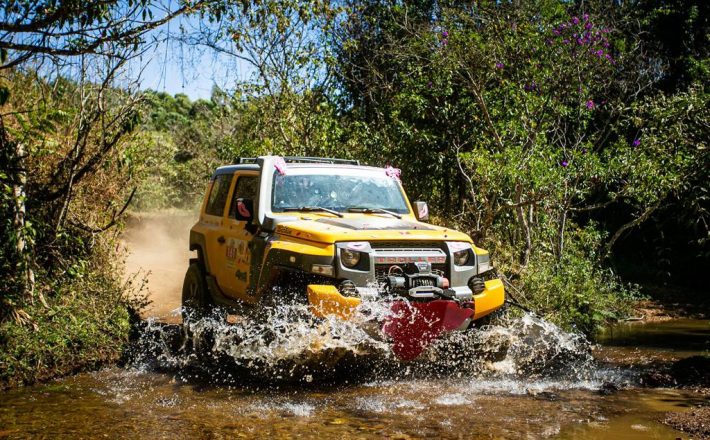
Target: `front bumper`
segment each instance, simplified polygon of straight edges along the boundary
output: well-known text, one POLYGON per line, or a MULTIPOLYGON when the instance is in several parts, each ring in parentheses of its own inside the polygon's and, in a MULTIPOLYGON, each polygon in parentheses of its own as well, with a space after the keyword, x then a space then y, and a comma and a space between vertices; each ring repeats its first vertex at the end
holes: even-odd
MULTIPOLYGON (((334 285, 307 285, 307 292, 310 309, 315 316, 322 317, 333 315, 346 320, 350 318, 358 306, 362 303, 363 299, 355 297, 347 297, 342 295, 334 285)), ((473 295, 472 301, 474 313, 473 320, 479 319, 493 312, 503 306, 505 299, 504 285, 500 279, 493 279, 485 282, 485 290, 479 294, 473 295)), ((362 297, 366 300, 377 300, 376 288, 362 297)))

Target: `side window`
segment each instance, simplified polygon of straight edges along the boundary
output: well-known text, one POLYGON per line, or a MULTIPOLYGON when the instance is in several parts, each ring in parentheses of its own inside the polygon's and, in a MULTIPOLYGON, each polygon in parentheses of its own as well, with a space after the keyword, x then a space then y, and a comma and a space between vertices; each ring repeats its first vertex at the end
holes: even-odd
POLYGON ((254 176, 240 176, 237 181, 230 207, 229 216, 231 218, 236 218, 237 205, 236 200, 240 198, 245 199, 249 199, 253 201, 254 206, 256 205, 256 201, 258 189, 258 177, 254 176))
POLYGON ((233 174, 223 174, 217 176, 213 184, 205 211, 206 214, 217 216, 222 216, 227 199, 233 174))

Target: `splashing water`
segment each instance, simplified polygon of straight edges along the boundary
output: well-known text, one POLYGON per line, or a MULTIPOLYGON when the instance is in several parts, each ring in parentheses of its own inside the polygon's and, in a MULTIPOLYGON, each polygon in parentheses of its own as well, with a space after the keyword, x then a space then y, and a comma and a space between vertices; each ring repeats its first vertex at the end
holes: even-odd
MULTIPOLYGON (((344 321, 332 315, 325 319, 315 318, 305 305, 282 305, 272 308, 265 308, 257 319, 241 319, 234 323, 228 323, 222 315, 195 320, 188 319, 182 327, 166 325, 154 320, 147 320, 136 344, 131 353, 129 365, 141 369, 160 369, 177 370, 194 368, 209 370, 216 366, 222 371, 233 369, 239 370, 240 376, 247 375, 262 379, 294 379, 308 382, 314 373, 333 372, 333 367, 345 359, 363 360, 373 355, 382 360, 390 357, 388 344, 377 338, 377 322, 383 318, 388 309, 386 305, 373 303, 362 306, 350 321, 344 321)), ((211 376, 215 371, 207 371, 211 376)))
POLYGON ((494 325, 447 333, 433 344, 415 361, 401 362, 392 354, 390 342, 384 339, 380 330, 382 321, 391 311, 388 303, 372 302, 363 304, 349 321, 345 321, 333 316, 323 319, 314 317, 305 305, 284 305, 264 310, 259 319, 242 319, 230 324, 222 317, 187 321, 184 327, 166 325, 155 321, 147 321, 133 350, 129 363, 133 368, 184 371, 199 370, 213 380, 245 379, 309 382, 333 379, 342 373, 353 379, 354 372, 369 380, 387 380, 405 377, 422 378, 447 376, 474 377, 480 380, 517 381, 554 380, 562 387, 597 387, 610 379, 611 373, 602 371, 596 366, 591 353, 591 345, 582 335, 565 332, 556 326, 531 314, 516 318, 502 318, 494 325))

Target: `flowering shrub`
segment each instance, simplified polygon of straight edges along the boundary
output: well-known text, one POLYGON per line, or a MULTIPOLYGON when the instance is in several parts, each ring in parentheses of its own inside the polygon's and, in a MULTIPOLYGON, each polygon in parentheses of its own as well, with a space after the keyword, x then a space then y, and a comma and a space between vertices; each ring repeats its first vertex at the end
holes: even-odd
POLYGON ((624 312, 630 294, 602 264, 620 233, 647 217, 648 208, 668 195, 688 165, 649 145, 647 134, 628 119, 629 104, 655 80, 637 56, 636 42, 614 26, 613 17, 576 10, 573 4, 551 1, 534 1, 516 6, 503 2, 477 2, 471 7, 442 8, 430 22, 431 13, 417 22, 407 10, 370 9, 364 23, 377 23, 376 27, 352 25, 357 31, 344 37, 352 50, 341 53, 343 91, 353 106, 351 116, 368 123, 363 143, 380 162, 391 160, 403 169, 404 183, 413 197, 426 197, 446 221, 468 230, 481 245, 494 251, 497 264, 528 294, 525 299, 564 323, 592 332, 597 324, 624 312), (629 215, 624 222, 590 223, 598 208, 620 206, 629 215))

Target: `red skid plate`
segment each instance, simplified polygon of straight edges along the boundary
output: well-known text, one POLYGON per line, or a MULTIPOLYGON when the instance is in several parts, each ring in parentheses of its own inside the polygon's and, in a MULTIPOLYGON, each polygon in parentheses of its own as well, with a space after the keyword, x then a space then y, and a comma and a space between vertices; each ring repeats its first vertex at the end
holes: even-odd
POLYGON ((393 353, 402 360, 412 360, 419 356, 427 346, 444 332, 457 329, 463 324, 465 320, 472 317, 474 312, 472 303, 465 303, 463 307, 454 301, 448 300, 435 300, 430 302, 420 303, 409 303, 402 301, 395 302, 392 307, 392 314, 386 320, 382 328, 382 332, 393 339, 393 353))

